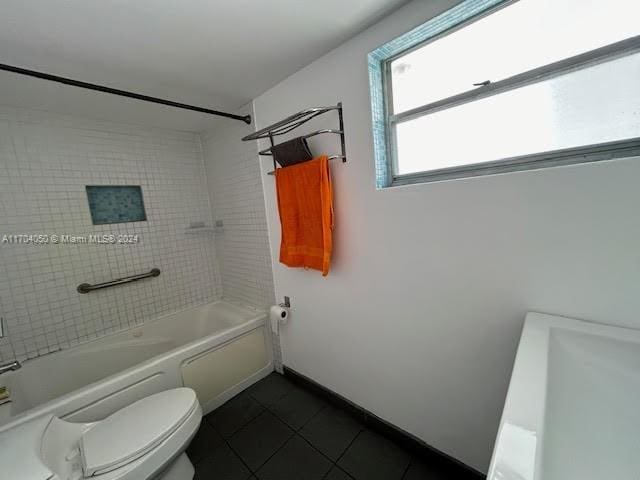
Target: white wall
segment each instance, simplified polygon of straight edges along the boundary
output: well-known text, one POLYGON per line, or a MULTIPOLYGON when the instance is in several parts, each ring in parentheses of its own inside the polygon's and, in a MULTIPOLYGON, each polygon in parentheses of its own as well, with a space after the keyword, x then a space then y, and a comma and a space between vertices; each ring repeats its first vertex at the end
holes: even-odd
POLYGON ((6 337, 0 340, 0 363, 15 358, 23 360, 73 345, 180 309, 218 299, 221 293, 213 235, 185 235, 185 228, 193 221, 212 222, 200 141, 197 134, 98 121, 10 107, 0 107, 0 237, 5 234, 63 234, 80 236, 94 234, 138 234, 141 240, 135 245, 78 244, 36 245, 0 243, 0 314, 6 322, 6 337), (148 221, 93 226, 84 185, 141 185, 148 221), (123 286, 80 295, 75 288, 82 282, 96 283, 146 271, 156 266, 163 272, 159 277, 123 286))
MULTIPOLYGON (((486 472, 525 312, 533 310, 578 317, 606 323, 640 327, 638 285, 640 281, 640 219, 638 215, 640 163, 634 159, 378 190, 375 184, 366 56, 371 50, 457 3, 453 0, 415 1, 255 99, 258 129, 301 109, 343 101, 348 164, 333 163, 336 219, 334 267, 326 279, 314 271, 289 269, 277 263, 280 233, 272 176, 263 175, 277 298, 291 295, 294 315, 282 334, 284 363, 471 466, 486 472)), ((335 154, 336 145, 328 140, 315 145, 317 152, 326 149, 335 154)), ((272 169, 269 159, 262 159, 263 174, 272 169)), ((325 120, 315 125, 335 125, 325 120)))
MULTIPOLYGON (((212 131, 202 134, 203 153, 214 220, 222 221, 224 226, 215 229, 216 254, 220 265, 220 275, 223 299, 233 302, 264 309, 274 304, 275 300, 265 209, 259 162, 256 160, 257 148, 256 142, 243 142, 240 138, 252 132, 252 127, 241 122, 227 120, 212 131)), ((278 338, 273 337, 275 365, 280 368, 281 364, 278 338)), ((254 113, 247 107, 235 113, 243 115, 254 113)))

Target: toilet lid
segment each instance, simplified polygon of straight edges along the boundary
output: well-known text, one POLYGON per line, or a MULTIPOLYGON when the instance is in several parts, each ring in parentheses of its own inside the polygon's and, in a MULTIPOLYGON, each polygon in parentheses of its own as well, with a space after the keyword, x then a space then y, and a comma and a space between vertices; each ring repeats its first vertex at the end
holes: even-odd
POLYGON ((118 411, 91 427, 81 438, 80 446, 83 469, 85 476, 99 475, 119 468, 133 461, 149 452, 171 435, 186 419, 198 405, 194 391, 188 388, 178 388, 155 394, 140 400, 118 411))

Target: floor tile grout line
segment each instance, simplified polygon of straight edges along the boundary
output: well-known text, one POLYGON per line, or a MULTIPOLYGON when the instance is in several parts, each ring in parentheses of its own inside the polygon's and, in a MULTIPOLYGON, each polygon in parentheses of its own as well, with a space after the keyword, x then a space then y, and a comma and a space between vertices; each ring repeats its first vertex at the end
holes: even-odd
MULTIPOLYGON (((353 476, 343 470, 338 464, 338 462, 344 455, 360 435, 364 431, 368 428, 357 419, 353 419, 360 427, 359 431, 352 440, 342 452, 338 458, 334 461, 319 450, 309 441, 302 435, 300 433, 304 427, 323 411, 328 408, 330 408, 330 404, 321 399, 325 405, 320 409, 304 424, 295 432, 315 450, 332 462, 335 467, 338 468, 351 478, 355 478, 353 476)), ((409 461, 405 468, 401 477, 400 480, 404 479, 414 458, 411 455, 409 461)), ((346 414, 350 414, 345 410, 336 406, 336 409, 346 414)), ((276 412, 272 412, 276 417, 280 418, 276 412)), ((324 479, 329 473, 331 469, 322 478, 324 479)), ((384 438, 388 438, 385 435, 384 438)), ((401 449, 403 448, 397 445, 401 449)), ((312 392, 307 392, 312 394, 312 392)))
POLYGON ((253 474, 257 476, 257 474, 258 470, 268 463, 278 452, 282 450, 287 443, 296 435, 296 432, 292 430, 292 434, 285 440, 281 446, 276 449, 266 460, 257 467, 255 471, 251 470, 253 474))
POLYGON ((224 442, 248 469, 252 474, 256 474, 259 469, 263 466, 274 456, 293 438, 297 436, 307 444, 315 451, 327 459, 332 466, 337 466, 336 462, 319 450, 305 438, 287 424, 283 421, 267 408, 242 427, 237 430, 233 435, 241 430, 255 419, 266 412, 273 414, 277 418, 293 432, 278 449, 261 464, 257 467, 255 471, 247 464, 241 456, 231 445, 228 439, 224 438, 214 426, 211 427, 220 435, 224 442))
MULTIPOLYGON (((227 446, 231 451, 238 459, 245 466, 249 472, 249 476, 244 480, 248 480, 249 478, 254 476, 254 473, 237 451, 231 446, 229 439, 223 437, 219 430, 207 420, 205 414, 205 419, 207 423, 222 439, 223 444, 227 446)), ((206 455, 193 465, 196 466, 201 463, 205 460, 209 458, 213 458, 213 452, 209 453, 211 454, 206 455)), ((241 430, 252 421, 256 418, 261 415, 262 411, 261 413, 252 418, 251 420, 234 432, 232 436, 241 430)), ((213 451, 217 450, 217 448, 213 451)))
POLYGON ((307 425, 324 410, 332 408, 348 415, 348 412, 338 407, 333 406, 329 404, 324 404, 326 405, 322 408, 311 418, 296 432, 300 436, 312 447, 327 458, 338 467, 337 462, 348 449, 359 435, 363 431, 366 429, 365 425, 356 420, 351 417, 355 424, 359 427, 357 432, 355 436, 345 448, 335 461, 330 458, 317 448, 301 433, 303 428, 307 425))
MULTIPOLYGON (((261 405, 265 408, 269 408, 269 404, 262 402, 249 391, 253 386, 272 375, 275 372, 272 372, 272 373, 268 375, 254 384, 246 390, 245 390, 250 397, 254 399, 257 403, 261 405)), ((289 393, 290 392, 284 392, 279 395, 274 401, 278 401, 283 397, 289 393)), ((282 375, 281 375, 284 380, 290 385, 294 385, 282 375)))
POLYGON ((231 451, 240 461, 247 469, 251 473, 247 479, 253 476, 254 473, 244 460, 239 454, 232 446, 229 441, 230 438, 243 428, 250 423, 256 418, 262 414, 259 414, 254 417, 248 422, 244 425, 236 430, 228 439, 223 436, 218 429, 207 420, 207 424, 208 424, 219 434, 223 441, 231 451))
MULTIPOLYGON (((262 412, 261 412, 250 420, 250 421, 246 423, 235 431, 232 435, 229 436, 229 440, 230 439, 235 436, 241 431, 243 430, 250 424, 255 420, 264 414, 267 410, 266 409, 262 412)), ((221 436, 225 441, 227 440, 222 435, 215 427, 216 426, 212 426, 221 436)))
MULTIPOLYGON (((256 471, 249 470, 254 474, 282 449, 293 438, 297 436, 301 439, 316 452, 329 461, 330 466, 326 473, 322 478, 324 479, 329 473, 333 467, 340 468, 337 464, 337 460, 335 461, 318 449, 300 433, 304 427, 308 424, 322 412, 330 407, 330 405, 320 398, 305 389, 301 388, 301 390, 312 395, 322 401, 323 405, 306 421, 298 428, 296 429, 290 425, 278 415, 278 413, 272 410, 273 405, 268 405, 261 402, 249 392, 248 393, 255 401, 287 426, 292 429, 294 433, 288 438, 283 445, 279 448, 262 464, 258 467, 256 471)), ((279 401, 291 392, 285 392, 277 398, 274 402, 279 401)), ((359 434, 361 430, 359 430, 355 437, 338 458, 340 458, 359 434)))
MULTIPOLYGON (((255 401, 266 409, 274 415, 281 421, 297 433, 322 411, 329 406, 326 402, 319 397, 312 393, 301 387, 297 387, 302 391, 312 395, 323 403, 322 407, 316 412, 300 427, 296 428, 289 424, 285 419, 281 418, 278 412, 274 411, 273 409, 275 405, 271 405, 263 404, 250 393, 249 394, 255 401)), ((274 402, 279 401, 291 392, 287 392, 280 395, 274 402)))
POLYGON ((301 426, 297 428, 291 425, 275 411, 267 407, 268 410, 277 418, 284 423, 295 432, 299 433, 303 427, 307 425, 311 419, 317 415, 324 407, 322 408, 317 412, 308 420, 301 426))
POLYGON ((249 477, 246 478, 248 478, 253 477, 255 473, 249 466, 238 452, 233 448, 229 442, 225 440, 225 442, 229 448, 232 452, 240 461, 247 469, 250 473, 249 477))
POLYGON ((409 461, 400 479, 400 480, 404 480, 405 479, 410 468, 413 462, 413 457, 412 455, 409 459, 409 461))
MULTIPOLYGON (((355 480, 355 477, 354 477, 343 469, 336 463, 334 463, 333 466, 349 478, 355 480)), ((330 468, 328 472, 321 478, 321 480, 325 480, 331 472, 333 469, 334 468, 330 468)))
MULTIPOLYGON (((229 436, 229 439, 251 422, 267 410, 262 404, 258 404, 264 409, 258 413, 245 422, 232 432, 229 436)), ((207 417, 210 414, 207 414, 204 418, 207 424, 213 428, 222 438, 226 440, 225 436, 218 429, 207 417)))
MULTIPOLYGON (((410 458, 407 466, 400 480, 404 479, 408 473, 409 468, 413 465, 424 460, 424 456, 415 452, 412 448, 407 447, 404 443, 397 440, 395 436, 389 435, 385 432, 369 424, 368 416, 372 416, 376 420, 376 416, 356 405, 360 410, 358 414, 353 414, 352 411, 341 406, 343 402, 335 403, 322 395, 317 394, 315 389, 306 387, 303 383, 291 382, 298 387, 314 395, 326 403, 328 408, 334 408, 346 414, 362 427, 356 436, 334 464, 339 467, 338 462, 363 431, 368 430, 380 436, 393 444, 398 448, 408 454, 410 458)), ((457 472, 462 468, 464 472, 465 478, 471 478, 476 479, 483 478, 479 472, 473 473, 473 469, 465 469, 465 464, 455 463, 451 461, 456 459, 445 456, 439 460, 445 462, 448 466, 440 468, 457 472)), ((429 457, 434 453, 432 448, 427 445, 429 457)), ((442 457, 443 453, 436 451, 434 452, 442 457)), ((323 407, 316 415, 325 409, 323 407)), ((327 389, 321 385, 321 388, 327 389)), ((316 382, 311 381, 312 384, 316 382)))
MULTIPOLYGON (((287 444, 294 436, 298 434, 298 431, 292 427, 275 413, 270 405, 262 402, 249 391, 248 395, 264 408, 264 411, 257 415, 254 419, 262 415, 266 412, 268 412, 281 422, 293 432, 278 449, 261 464, 254 470, 247 466, 253 475, 257 475, 257 471, 261 468, 287 444)), ((275 401, 279 401, 290 392, 285 392, 279 395, 275 401)), ((236 431, 234 435, 247 426, 246 425, 236 431)), ((244 460, 240 459, 244 462, 244 460)))
POLYGON ((266 405, 264 404, 253 395, 249 392, 248 391, 248 395, 255 401, 260 405, 266 408, 266 405))
POLYGON ((299 437, 306 443, 315 451, 317 452, 325 458, 332 464, 335 465, 336 461, 333 460, 317 448, 308 440, 297 432, 296 431, 296 435, 299 437))
MULTIPOLYGON (((211 452, 209 452, 209 451, 196 461, 192 461, 190 457, 189 459, 195 467, 211 457, 213 457, 213 452, 219 447, 217 447, 211 452)), ((207 425, 219 435, 223 442, 225 442, 225 440, 214 427, 208 424, 208 422, 207 421, 207 425)), ((199 431, 201 427, 202 423, 201 424, 196 432, 196 436, 199 431)), ((191 443, 195 437, 195 434, 194 436, 190 442, 191 443)))
MULTIPOLYGON (((364 425, 356 420, 356 422, 360 428, 359 428, 358 432, 351 441, 345 448, 337 459, 334 461, 319 450, 306 439, 300 432, 309 422, 327 408, 330 408, 330 405, 319 397, 324 405, 297 430, 293 429, 288 423, 279 417, 277 413, 272 410, 272 406, 263 403, 251 394, 251 392, 247 392, 254 400, 287 426, 293 430, 294 434, 287 439, 284 444, 271 455, 258 469, 263 466, 274 456, 296 435, 297 435, 311 447, 315 451, 319 453, 330 462, 332 467, 334 466, 344 472, 344 470, 338 465, 338 461, 343 457, 346 452, 365 429, 364 425)), ((279 396, 275 401, 279 401, 290 392, 286 392, 279 396)), ((308 392, 305 388, 298 387, 302 390, 315 396, 312 392, 308 392)), ((322 477, 323 479, 328 475, 332 468, 329 468, 326 474, 322 477)), ((349 413, 340 408, 336 408, 336 409, 348 414, 349 413)), ((354 478, 351 474, 345 472, 350 478, 354 478)), ((257 471, 250 470, 255 474, 257 471)))
POLYGON ((322 412, 328 408, 329 408, 329 405, 325 403, 322 407, 305 422, 297 431, 298 433, 315 418, 322 412))
MULTIPOLYGON (((194 463, 196 467, 213 457, 216 450, 225 445, 231 452, 250 473, 246 480, 258 479, 258 472, 287 446, 297 435, 309 447, 329 463, 329 468, 321 479, 326 480, 334 469, 352 480, 358 480, 338 464, 353 446, 363 432, 372 430, 366 426, 366 417, 362 420, 357 416, 352 415, 350 411, 327 401, 321 396, 284 378, 284 382, 266 384, 266 388, 257 391, 267 398, 266 402, 261 401, 249 391, 251 387, 245 390, 248 398, 255 402, 255 406, 263 409, 258 413, 245 421, 226 438, 210 420, 208 415, 204 417, 206 424, 210 427, 219 435, 223 442, 217 447, 194 463), (230 440, 267 412, 288 429, 290 433, 278 448, 254 469, 249 466, 241 455, 232 446, 230 440), (332 408, 353 418, 358 427, 357 432, 348 444, 337 457, 335 461, 323 452, 304 436, 303 429, 324 412, 332 408), (321 403, 320 408, 314 413, 297 428, 290 425, 276 410, 283 399, 296 391, 290 387, 296 387, 318 399, 321 403), (274 398, 269 398, 274 394, 274 398)), ((391 442, 401 450, 409 454, 409 459, 399 479, 407 480, 412 466, 418 462, 418 458, 393 439, 381 432, 376 432, 383 438, 391 442)), ((284 461, 290 461, 290 456, 284 454, 284 461)), ((241 409, 240 414, 249 410, 241 409)), ((303 405, 306 409, 309 405, 303 405)))
MULTIPOLYGON (((224 441, 230 449, 238 458, 249 471, 251 475, 249 476, 255 476, 259 468, 260 468, 270 460, 272 456, 276 454, 290 439, 294 434, 295 436, 295 431, 293 431, 293 435, 289 436, 285 441, 281 447, 280 447, 270 456, 254 470, 250 467, 242 457, 239 452, 234 449, 230 442, 231 436, 229 439, 225 439, 220 433, 217 429, 216 432, 221 435, 224 441)), ((264 410, 257 415, 250 421, 234 432, 233 437, 242 430, 259 417, 268 412, 273 415, 273 414, 269 409, 265 408, 264 410)), ((291 430, 289 426, 285 424, 285 426, 291 430)))
POLYGON ((353 444, 361 434, 364 430, 364 428, 361 428, 351 441, 349 444, 335 462, 336 466, 338 463, 353 444))
MULTIPOLYGON (((354 420, 360 428, 352 440, 344 449, 335 461, 313 445, 308 439, 301 434, 303 428, 324 411, 328 409, 333 408, 348 415, 348 412, 341 408, 333 406, 328 403, 316 395, 312 392, 308 392, 305 388, 301 389, 312 395, 322 401, 323 406, 299 428, 296 430, 296 434, 310 446, 315 451, 319 453, 330 462, 332 467, 335 467, 344 472, 350 478, 355 478, 343 470, 337 463, 344 454, 350 447, 356 439, 365 428, 364 425, 355 419, 354 420)), ((325 479, 332 469, 330 468, 322 478, 325 479)), ((271 412, 279 418, 280 418, 275 412, 271 412)), ((277 400, 279 400, 287 394, 285 394, 277 400)), ((272 410, 268 407, 264 407, 270 410, 272 410)))

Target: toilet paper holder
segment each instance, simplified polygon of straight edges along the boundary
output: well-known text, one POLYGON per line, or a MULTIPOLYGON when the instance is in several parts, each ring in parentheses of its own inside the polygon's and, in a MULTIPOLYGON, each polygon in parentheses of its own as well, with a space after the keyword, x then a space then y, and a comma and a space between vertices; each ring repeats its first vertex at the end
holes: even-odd
POLYGON ((290 302, 290 297, 288 296, 284 296, 284 302, 280 303, 279 306, 282 307, 290 308, 291 307, 290 302))

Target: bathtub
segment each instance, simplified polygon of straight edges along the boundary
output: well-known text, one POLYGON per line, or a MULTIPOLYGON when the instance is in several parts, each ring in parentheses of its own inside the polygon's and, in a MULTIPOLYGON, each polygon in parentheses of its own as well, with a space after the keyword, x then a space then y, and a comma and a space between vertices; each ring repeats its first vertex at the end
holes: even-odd
POLYGON ((526 318, 513 370, 487 480, 585 480, 598 479, 637 480, 640 476, 640 456, 637 451, 640 434, 640 331, 530 312, 526 318))
POLYGON ((189 386, 195 390, 205 414, 216 408, 237 393, 270 373, 273 369, 269 335, 265 325, 266 315, 256 310, 236 306, 223 302, 216 302, 167 315, 134 328, 126 330, 68 349, 25 362, 21 369, 0 375, 0 386, 8 386, 11 396, 11 402, 0 405, 0 432, 22 422, 46 413, 52 413, 66 420, 78 422, 96 421, 141 398, 164 390, 181 386, 189 386))

